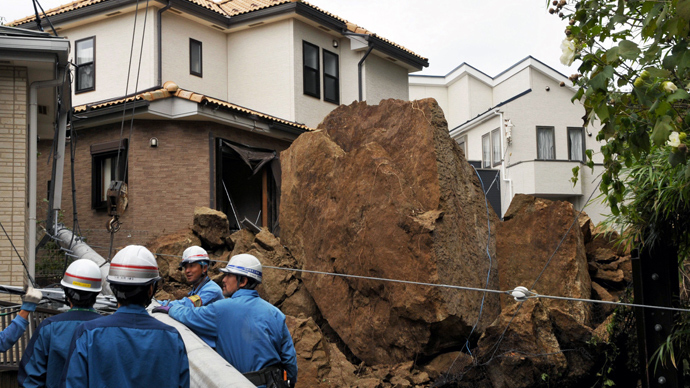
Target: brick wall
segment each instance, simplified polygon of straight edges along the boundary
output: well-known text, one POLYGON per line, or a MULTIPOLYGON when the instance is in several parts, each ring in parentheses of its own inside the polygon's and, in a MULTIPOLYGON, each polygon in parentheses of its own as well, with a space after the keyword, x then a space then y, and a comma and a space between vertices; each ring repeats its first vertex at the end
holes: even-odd
MULTIPOLYGON (((26 204, 27 194, 27 113, 28 109, 27 102, 28 85, 27 80, 27 71, 26 67, 0 66, 0 221, 24 260, 27 256, 28 250, 25 244, 28 237, 27 223, 28 211, 26 204)), ((0 284, 23 285, 24 269, 6 235, 0 229, 0 284)), ((3 300, 7 298, 0 296, 3 300)))
MULTIPOLYGON (((215 123, 202 122, 135 120, 128 148, 129 158, 128 169, 129 207, 120 219, 123 224, 120 231, 114 235, 114 248, 132 244, 143 244, 160 235, 177 231, 192 225, 193 215, 195 206, 210 206, 210 181, 209 174, 210 162, 209 137, 212 132, 214 137, 227 139, 251 146, 281 150, 288 147, 289 143, 215 123), (160 144, 155 148, 149 147, 149 140, 155 136, 160 144)), ((104 227, 110 218, 106 212, 91 209, 91 193, 92 161, 90 151, 91 145, 120 139, 121 123, 92 128, 79 130, 77 134, 75 169, 76 194, 79 226, 89 245, 106 258, 111 237, 104 227)), ((68 227, 73 228, 71 181, 68 149, 66 159, 63 189, 63 206, 64 222, 68 227)), ((50 176, 50 167, 46 163, 52 141, 41 141, 38 148, 41 153, 39 161, 38 186, 45 188, 50 176)), ((123 133, 125 138, 129 137, 129 121, 126 121, 123 133)), ((38 218, 44 217, 45 210, 39 210, 38 218)), ((39 189, 39 203, 41 198, 39 189)))

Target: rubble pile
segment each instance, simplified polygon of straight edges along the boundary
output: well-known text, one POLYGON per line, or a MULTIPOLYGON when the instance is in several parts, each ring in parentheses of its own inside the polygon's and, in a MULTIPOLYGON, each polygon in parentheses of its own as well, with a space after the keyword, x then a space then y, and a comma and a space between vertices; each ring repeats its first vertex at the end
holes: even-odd
POLYGON ((164 281, 156 298, 180 298, 190 290, 178 266, 183 250, 191 245, 202 245, 216 262, 209 274, 220 285, 221 269, 235 253, 252 253, 264 264, 264 283, 257 289, 262 297, 285 312, 297 353, 300 386, 370 388, 415 387, 469 387, 492 388, 541 386, 547 383, 568 386, 596 374, 594 357, 588 353, 588 341, 604 332, 610 309, 588 304, 546 299, 530 299, 522 304, 506 296, 423 285, 381 281, 377 278, 506 290, 525 285, 539 294, 613 300, 622 294, 631 278, 630 255, 613 245, 611 234, 603 237, 584 213, 573 227, 576 213, 570 203, 517 195, 502 223, 490 208, 488 213, 478 179, 455 142, 449 137, 443 114, 433 100, 409 102, 388 100, 375 107, 360 102, 338 108, 324 120, 318 131, 301 135, 282 155, 281 238, 263 230, 256 234, 245 229, 231 234, 225 214, 206 208, 196 208, 192 227, 152 241, 146 246, 156 255, 164 281), (353 278, 305 272, 301 270, 368 277, 353 278))

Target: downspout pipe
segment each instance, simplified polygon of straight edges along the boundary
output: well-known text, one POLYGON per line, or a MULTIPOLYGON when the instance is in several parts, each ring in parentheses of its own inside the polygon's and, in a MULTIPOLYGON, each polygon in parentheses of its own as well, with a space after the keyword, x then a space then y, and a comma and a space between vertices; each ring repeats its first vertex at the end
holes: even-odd
POLYGON ((157 73, 158 71, 157 85, 162 88, 162 25, 162 13, 171 8, 171 4, 170 0, 168 0, 167 5, 159 10, 157 13, 157 45, 158 43, 157 52, 157 73))
MULTIPOLYGON (((506 177, 505 159, 504 157, 506 152, 505 141, 505 129, 503 112, 497 109, 493 113, 499 116, 499 120, 501 139, 501 169, 502 181, 507 183, 508 191, 508 196, 509 202, 512 198, 512 180, 507 178, 506 177)), ((504 209, 502 209, 502 213, 505 213, 504 209)), ((501 220, 503 217, 501 214, 501 220)))
POLYGON ((368 49, 364 55, 358 63, 358 86, 359 92, 358 97, 358 101, 362 102, 363 98, 363 88, 362 71, 363 65, 368 56, 374 48, 373 44, 369 40, 369 35, 367 34, 356 33, 348 31, 342 31, 341 33, 345 36, 357 36, 366 39, 369 43, 368 49))
POLYGON ((363 99, 363 88, 362 73, 362 69, 364 62, 373 49, 373 45, 370 45, 369 48, 362 58, 358 63, 358 78, 359 98, 360 103, 363 99))
POLYGON ((37 111, 38 89, 49 87, 55 87, 63 84, 66 73, 66 66, 58 68, 58 74, 56 78, 51 80, 37 81, 31 83, 29 91, 29 151, 29 174, 28 191, 29 215, 28 256, 27 265, 31 278, 35 278, 36 241, 37 179, 37 158, 38 124, 37 111))

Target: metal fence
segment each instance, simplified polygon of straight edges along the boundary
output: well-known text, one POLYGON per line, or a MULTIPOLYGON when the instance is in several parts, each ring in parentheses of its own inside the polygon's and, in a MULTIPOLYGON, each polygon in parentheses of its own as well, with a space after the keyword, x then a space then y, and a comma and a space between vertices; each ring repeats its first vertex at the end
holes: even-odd
MULTIPOLYGON (((0 372, 13 371, 17 370, 25 348, 36 329, 45 319, 61 313, 57 310, 42 308, 37 308, 35 312, 29 314, 29 324, 26 330, 14 346, 4 353, 0 353, 0 372)), ((5 330, 17 315, 17 311, 9 314, 0 316, 0 329, 5 330)), ((0 301, 0 313, 7 313, 18 309, 19 305, 15 303, 4 301, 0 301)), ((2 386, 5 386, 3 382, 2 386)))

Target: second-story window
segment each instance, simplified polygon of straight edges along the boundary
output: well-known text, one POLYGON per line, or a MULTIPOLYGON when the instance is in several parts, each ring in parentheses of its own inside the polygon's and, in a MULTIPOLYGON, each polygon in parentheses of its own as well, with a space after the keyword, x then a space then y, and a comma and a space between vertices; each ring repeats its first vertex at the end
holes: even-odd
POLYGON ((555 150, 554 131, 554 127, 537 127, 537 159, 544 160, 551 160, 555 159, 555 150))
POLYGON ((95 37, 91 37, 85 39, 79 40, 75 42, 76 81, 75 89, 75 93, 78 93, 95 90, 95 37))
POLYGON ((323 72, 324 94, 324 100, 331 103, 339 104, 339 56, 336 54, 323 49, 323 72))
POLYGON ((319 55, 319 47, 307 42, 303 41, 303 82, 304 94, 319 98, 320 98, 320 78, 319 55))
POLYGON ((492 165, 495 166, 500 164, 502 159, 501 150, 500 133, 500 129, 496 129, 491 132, 492 152, 492 165))
POLYGON ((584 131, 582 127, 568 127, 568 138, 569 160, 585 162, 584 134, 584 131))
POLYGON ((195 40, 190 38, 190 55, 189 53, 190 61, 190 74, 200 77, 202 77, 202 42, 195 40))
POLYGON ((482 136, 482 161, 481 168, 491 168, 491 141, 490 134, 488 133, 482 136))

